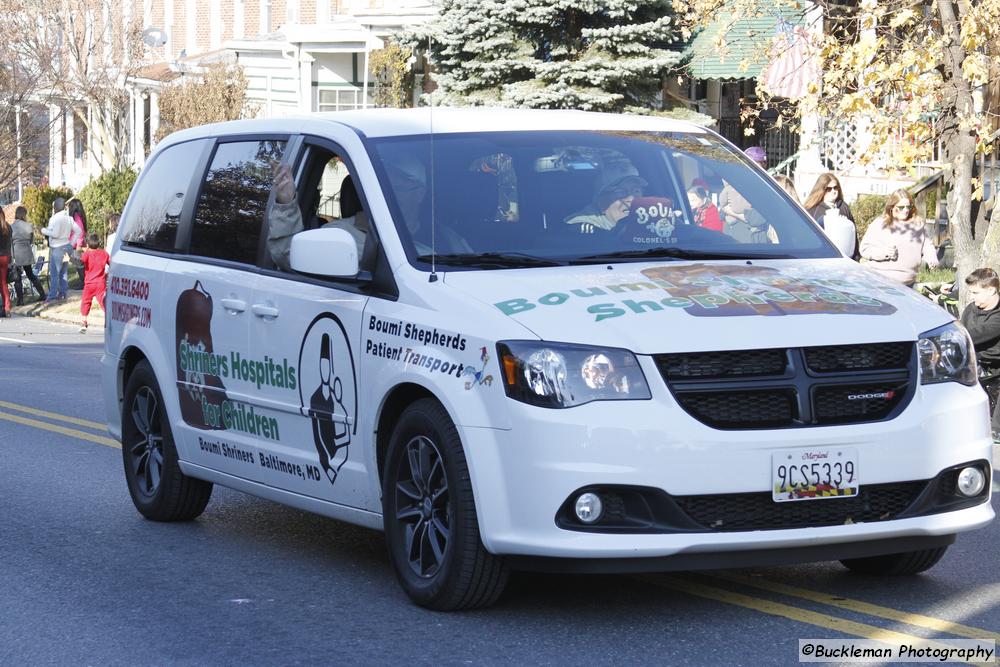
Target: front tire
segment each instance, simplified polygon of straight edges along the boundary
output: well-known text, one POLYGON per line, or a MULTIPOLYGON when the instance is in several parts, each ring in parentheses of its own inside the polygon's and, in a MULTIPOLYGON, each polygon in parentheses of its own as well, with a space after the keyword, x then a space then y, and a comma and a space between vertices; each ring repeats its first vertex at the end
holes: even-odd
POLYGON ((926 571, 938 563, 947 551, 947 547, 870 557, 840 560, 842 564, 851 571, 863 574, 889 576, 901 576, 914 575, 926 571))
POLYGON ((442 611, 484 607, 496 602, 508 580, 508 570, 503 559, 487 552, 482 544, 466 459, 457 430, 443 407, 434 399, 421 399, 404 410, 391 437, 383 477, 383 516, 389 557, 400 584, 409 597, 418 605, 442 611))
POLYGON ((157 521, 184 521, 194 519, 203 512, 210 498, 213 487, 211 483, 186 476, 181 471, 163 399, 150 364, 144 360, 136 366, 127 383, 122 410, 122 453, 127 485, 135 507, 145 518, 157 521))

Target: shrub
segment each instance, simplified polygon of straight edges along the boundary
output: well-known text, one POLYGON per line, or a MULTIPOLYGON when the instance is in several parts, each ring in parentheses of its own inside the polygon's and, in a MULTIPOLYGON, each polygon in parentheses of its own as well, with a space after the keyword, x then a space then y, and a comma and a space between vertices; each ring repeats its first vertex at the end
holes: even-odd
POLYGON ((861 195, 850 207, 854 217, 859 239, 863 237, 870 223, 876 218, 883 213, 887 197, 879 195, 861 195))
POLYGON ((23 204, 27 209, 28 221, 37 228, 45 227, 52 214, 52 203, 60 197, 67 201, 73 194, 71 189, 64 187, 54 187, 43 186, 39 187, 27 187, 23 193, 23 204))
POLYGON ((121 211, 137 178, 137 174, 133 169, 126 167, 106 172, 97 178, 90 181, 80 192, 78 197, 83 205, 87 216, 88 232, 98 233, 103 239, 106 231, 108 213, 121 211))

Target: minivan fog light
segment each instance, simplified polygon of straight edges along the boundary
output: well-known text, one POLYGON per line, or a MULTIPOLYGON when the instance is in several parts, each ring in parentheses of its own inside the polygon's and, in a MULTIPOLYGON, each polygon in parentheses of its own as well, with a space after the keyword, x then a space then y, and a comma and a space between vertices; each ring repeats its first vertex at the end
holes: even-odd
POLYGON ((587 492, 580 495, 577 499, 575 505, 575 512, 578 519, 584 523, 590 524, 596 522, 600 517, 603 511, 603 504, 598 494, 587 492))
MULTIPOLYGON (((980 469, 976 467, 967 467, 962 469, 958 476, 956 485, 958 493, 967 497, 973 497, 978 495, 983 489, 985 485, 985 477, 980 469)), ((577 506, 579 509, 579 500, 577 506)))

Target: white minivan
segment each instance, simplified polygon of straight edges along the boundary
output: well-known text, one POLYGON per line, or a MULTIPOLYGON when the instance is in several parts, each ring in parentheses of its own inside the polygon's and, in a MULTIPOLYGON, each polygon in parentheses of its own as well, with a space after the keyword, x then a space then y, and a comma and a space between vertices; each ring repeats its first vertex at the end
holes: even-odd
POLYGON ((157 521, 191 520, 204 512, 214 483, 384 532, 392 565, 405 592, 418 604, 437 609, 472 608, 496 601, 512 568, 570 571, 660 571, 835 560, 864 573, 913 574, 934 566, 959 533, 982 527, 992 519, 989 420, 969 335, 945 311, 846 258, 773 180, 718 135, 691 124, 661 119, 561 111, 424 109, 362 111, 226 123, 178 132, 160 143, 144 168, 125 208, 110 271, 103 383, 110 432, 121 440, 127 486, 139 512, 157 521))

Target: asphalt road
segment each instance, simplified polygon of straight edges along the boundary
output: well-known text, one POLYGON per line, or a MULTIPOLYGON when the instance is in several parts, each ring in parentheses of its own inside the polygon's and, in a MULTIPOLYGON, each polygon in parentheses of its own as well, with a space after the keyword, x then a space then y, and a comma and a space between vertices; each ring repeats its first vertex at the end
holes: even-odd
POLYGON ((717 572, 630 576, 516 575, 496 607, 471 613, 435 614, 410 605, 393 578, 380 534, 217 487, 203 517, 188 524, 158 524, 144 520, 133 508, 125 486, 120 451, 102 428, 103 408, 97 387, 101 331, 80 335, 74 327, 25 318, 0 319, 0 665, 55 665, 584 664, 745 665, 798 664, 798 638, 934 637, 1000 639, 1000 523, 960 537, 941 563, 925 575, 898 580, 851 575, 837 563, 717 572))

